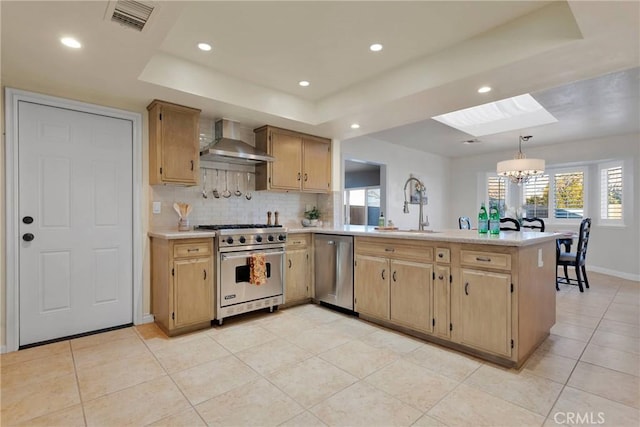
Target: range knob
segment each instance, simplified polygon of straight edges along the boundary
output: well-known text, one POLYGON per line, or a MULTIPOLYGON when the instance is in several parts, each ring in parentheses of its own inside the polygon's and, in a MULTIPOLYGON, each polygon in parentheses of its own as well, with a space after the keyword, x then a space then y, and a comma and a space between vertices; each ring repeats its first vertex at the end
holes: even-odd
POLYGON ((263 239, 262 236, 257 236, 256 238, 256 242, 258 242, 258 243, 262 242, 263 239))
POLYGON ((268 237, 268 241, 270 242, 274 241, 274 237, 273 235, 269 235, 268 237))
POLYGON ((280 241, 284 241, 286 239, 286 235, 282 234, 281 233, 278 237, 279 242, 280 241))
POLYGON ((228 237, 226 240, 227 244, 232 244, 234 241, 235 240, 231 237, 228 237))
POLYGON ((242 235, 239 239, 240 243, 244 243, 243 244, 246 242, 246 238, 243 236, 242 235))

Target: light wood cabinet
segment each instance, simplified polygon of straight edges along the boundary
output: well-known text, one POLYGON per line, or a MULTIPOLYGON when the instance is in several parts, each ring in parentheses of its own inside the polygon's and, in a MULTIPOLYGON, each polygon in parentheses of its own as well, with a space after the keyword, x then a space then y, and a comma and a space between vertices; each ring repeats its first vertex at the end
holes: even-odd
POLYGON ((159 327, 169 335, 173 335, 209 326, 214 316, 213 283, 214 274, 213 259, 213 239, 189 239, 171 240, 151 238, 151 270, 152 312, 159 327))
POLYGON ((310 235, 306 234, 290 234, 286 247, 286 260, 285 301, 286 306, 298 303, 308 302, 311 297, 311 258, 310 235))
POLYGON ((556 293, 554 285, 555 240, 522 246, 493 245, 385 237, 356 236, 354 281, 355 311, 368 320, 511 367, 520 367, 547 337, 555 321, 555 301, 556 293))
POLYGON ((450 315, 451 309, 451 294, 450 290, 451 282, 451 270, 449 266, 440 265, 436 265, 435 270, 435 279, 433 283, 433 333, 437 336, 445 338, 449 338, 451 325, 450 315))
POLYGON ((390 321, 420 331, 431 332, 432 328, 431 305, 431 289, 433 270, 433 265, 399 260, 390 260, 391 269, 390 282, 390 321))
POLYGON ((379 319, 386 320, 389 318, 389 277, 390 263, 387 258, 374 257, 365 255, 360 255, 356 253, 355 257, 354 280, 354 308, 356 312, 372 316, 379 319))
POLYGON ((264 126, 254 130, 255 134, 256 148, 265 151, 276 159, 275 161, 256 165, 256 190, 299 191, 317 193, 325 193, 331 191, 331 140, 268 126, 264 126))
POLYGON ((420 243, 387 239, 356 238, 356 242, 354 279, 355 311, 382 320, 423 332, 432 332, 432 302, 433 248, 420 243))
POLYGON ((149 184, 171 184, 192 186, 198 184, 199 172, 199 120, 200 110, 157 100, 154 100, 147 108, 149 112, 149 184))
POLYGON ((460 300, 460 335, 462 344, 500 355, 505 356, 511 356, 511 325, 512 321, 511 304, 511 276, 507 274, 468 269, 461 269, 461 282, 462 286, 460 300))

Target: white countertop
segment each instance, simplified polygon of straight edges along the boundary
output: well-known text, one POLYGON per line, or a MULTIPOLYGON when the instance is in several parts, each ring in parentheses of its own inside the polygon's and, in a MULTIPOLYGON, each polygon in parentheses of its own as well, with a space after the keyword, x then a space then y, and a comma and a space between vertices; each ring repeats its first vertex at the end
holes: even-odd
POLYGON ((179 239, 202 238, 212 238, 216 236, 215 231, 204 231, 198 230, 182 231, 178 231, 174 228, 175 229, 159 229, 147 232, 149 237, 160 238, 170 240, 179 239))
MULTIPOLYGON (((347 225, 339 227, 303 227, 299 226, 287 227, 288 233, 303 233, 332 234, 389 238, 417 240, 437 241, 504 246, 526 246, 556 239, 562 235, 558 233, 527 231, 501 231, 499 235, 480 234, 475 230, 465 230, 453 229, 421 232, 417 231, 401 230, 386 231, 376 230, 374 226, 347 225)), ((160 229, 147 232, 150 237, 166 239, 212 238, 216 236, 215 231, 178 231, 174 229, 160 229)))
MULTIPOLYGON (((501 231, 499 235, 479 234, 477 230, 445 230, 418 232, 420 231, 398 230, 389 231, 375 229, 376 227, 360 225, 347 225, 340 227, 287 227, 288 233, 313 233, 336 234, 351 236, 383 237, 396 239, 425 240, 448 242, 503 246, 527 246, 557 239, 560 233, 542 233, 535 231, 501 231)), ((216 236, 215 231, 202 231, 198 230, 182 231, 174 229, 159 229, 148 232, 149 237, 171 240, 181 239, 212 238, 216 236)))
POLYGON ((380 237, 403 239, 442 241, 461 243, 482 244, 505 246, 527 246, 557 239, 558 233, 529 231, 501 231, 499 235, 480 234, 475 230, 464 230, 454 229, 420 232, 399 229, 391 231, 377 230, 372 226, 347 225, 340 227, 295 227, 288 228, 288 233, 302 233, 306 232, 315 233, 348 235, 357 236, 380 237))

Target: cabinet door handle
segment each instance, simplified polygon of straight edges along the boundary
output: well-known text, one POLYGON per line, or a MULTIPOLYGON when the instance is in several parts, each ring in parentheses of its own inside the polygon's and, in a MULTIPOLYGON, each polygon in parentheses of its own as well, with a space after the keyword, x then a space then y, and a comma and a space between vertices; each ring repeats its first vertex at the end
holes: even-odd
POLYGON ((395 249, 393 248, 385 248, 385 252, 395 252, 395 249))
POLYGON ((385 275, 386 269, 383 269, 381 275, 383 280, 386 280, 385 275))
POLYGON ((194 169, 194 161, 192 160, 190 161, 191 165, 191 171, 195 170, 194 169))
POLYGON ((467 281, 465 284, 465 295, 469 295, 468 290, 469 283, 467 281))
POLYGON ((206 270, 203 270, 204 276, 204 280, 208 279, 207 278, 207 274, 206 270))
POLYGON ((491 262, 491 258, 487 257, 476 257, 476 261, 487 262, 491 262))
POLYGON ((307 182, 308 180, 308 175, 306 172, 304 175, 304 181, 307 182))
POLYGON ((187 249, 187 252, 199 252, 199 248, 193 248, 191 249, 187 249))
POLYGON ((290 258, 288 261, 289 267, 290 268, 292 268, 292 262, 290 258))
POLYGON ((443 280, 443 275, 440 275, 438 276, 439 280, 443 280))
POLYGON ((392 278, 395 283, 396 281, 396 271, 394 271, 392 275, 392 278))
POLYGON ((301 179, 301 174, 299 171, 297 175, 297 180, 300 181, 301 179))
POLYGON ((444 254, 442 253, 438 253, 438 257, 441 258, 445 257, 444 256, 444 254))

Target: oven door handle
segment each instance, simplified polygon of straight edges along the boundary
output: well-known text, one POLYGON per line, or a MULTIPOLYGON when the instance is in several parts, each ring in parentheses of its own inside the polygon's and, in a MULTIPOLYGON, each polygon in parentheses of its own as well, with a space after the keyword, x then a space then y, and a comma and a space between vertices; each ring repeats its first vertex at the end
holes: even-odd
POLYGON ((228 260, 244 258, 249 258, 252 254, 253 253, 257 253, 262 254, 266 256, 277 255, 283 255, 286 253, 283 251, 278 251, 276 252, 247 252, 242 255, 230 255, 222 254, 222 259, 223 261, 228 260))

